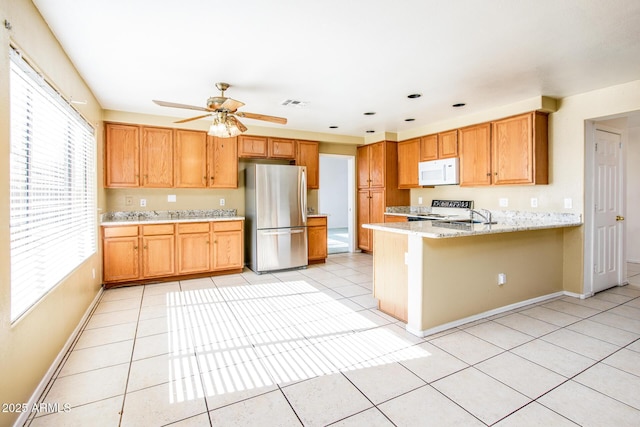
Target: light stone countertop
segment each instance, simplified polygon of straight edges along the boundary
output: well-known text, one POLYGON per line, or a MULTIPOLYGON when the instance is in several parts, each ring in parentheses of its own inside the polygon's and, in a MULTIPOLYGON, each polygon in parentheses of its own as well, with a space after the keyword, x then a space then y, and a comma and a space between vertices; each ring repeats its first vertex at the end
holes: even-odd
POLYGON ((417 235, 421 237, 438 239, 513 232, 556 228, 573 227, 583 225, 581 215, 564 213, 541 213, 506 211, 492 212, 493 219, 497 224, 484 224, 480 223, 470 224, 449 224, 442 221, 422 221, 369 224, 363 224, 363 228, 409 235, 417 235))
POLYGON ((113 226, 128 225, 151 224, 174 223, 197 222, 227 221, 238 220, 244 220, 245 218, 237 215, 236 209, 215 209, 213 210, 188 210, 166 211, 141 211, 119 212, 109 212, 101 216, 101 226, 113 226))

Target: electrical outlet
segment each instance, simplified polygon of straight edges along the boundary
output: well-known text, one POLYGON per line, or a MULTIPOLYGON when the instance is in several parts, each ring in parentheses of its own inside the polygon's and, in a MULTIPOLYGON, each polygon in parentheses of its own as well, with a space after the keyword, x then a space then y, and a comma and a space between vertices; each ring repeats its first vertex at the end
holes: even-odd
POLYGON ((224 198, 220 198, 220 206, 225 206, 225 200, 224 198))
POLYGON ((140 207, 146 207, 146 199, 140 199, 140 207))
POLYGON ((531 207, 536 208, 538 207, 538 199, 536 198, 531 198, 530 203, 531 203, 531 207))
POLYGON ((508 207, 508 198, 500 198, 499 201, 499 206, 502 207, 508 207))
POLYGON ((125 206, 132 206, 133 204, 133 196, 125 196, 125 206))
POLYGON ((422 197, 418 197, 418 204, 421 205, 423 204, 423 199, 422 197))
POLYGON ((499 273, 498 276, 498 285, 501 285, 499 286, 506 284, 506 279, 507 281, 506 274, 504 273, 499 273))
POLYGON ((169 202, 176 202, 177 200, 176 195, 168 195, 167 200, 169 202))

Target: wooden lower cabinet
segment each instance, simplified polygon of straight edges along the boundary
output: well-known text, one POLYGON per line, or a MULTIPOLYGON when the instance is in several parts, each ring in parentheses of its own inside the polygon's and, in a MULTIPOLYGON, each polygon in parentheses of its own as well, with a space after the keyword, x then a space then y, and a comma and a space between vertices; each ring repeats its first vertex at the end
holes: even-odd
POLYGON ((183 276, 200 276, 214 273, 241 272, 244 265, 243 232, 243 220, 238 220, 186 223, 172 223, 124 226, 103 226, 103 279, 107 287, 124 283, 138 282, 143 283, 150 280, 168 280, 183 276))
POLYGON ((376 189, 374 190, 360 190, 357 197, 358 215, 358 244, 359 248, 366 252, 373 252, 373 237, 372 230, 363 228, 362 225, 369 223, 380 223, 384 222, 385 201, 385 189, 376 189))
POLYGON ((308 240, 308 264, 321 263, 325 263, 328 255, 327 242, 327 219, 326 215, 321 217, 310 217, 307 222, 308 240))
POLYGON ((402 222, 408 222, 408 217, 404 216, 394 215, 384 215, 384 221, 385 223, 402 222))
POLYGON ((222 222, 212 222, 212 239, 213 243, 212 258, 212 271, 242 268, 244 263, 243 254, 243 223, 240 221, 226 221, 222 222))
POLYGON ((184 274, 205 272, 210 270, 211 250, 210 241, 211 239, 209 223, 188 223, 184 224, 178 224, 177 229, 177 244, 178 274, 184 274))
POLYGON ((140 275, 140 257, 139 246, 138 225, 127 226, 103 228, 103 274, 105 282, 125 281, 136 280, 140 275))
POLYGON ((173 224, 142 225, 142 253, 143 277, 148 278, 173 275, 176 273, 175 266, 175 233, 173 224))

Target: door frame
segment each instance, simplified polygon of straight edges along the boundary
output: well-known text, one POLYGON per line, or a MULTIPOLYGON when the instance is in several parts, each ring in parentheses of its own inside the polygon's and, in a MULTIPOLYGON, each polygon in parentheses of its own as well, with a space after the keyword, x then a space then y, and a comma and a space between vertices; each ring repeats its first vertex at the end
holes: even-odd
MULTIPOLYGON (((356 169, 355 165, 356 155, 349 155, 325 153, 319 153, 319 156, 333 157, 342 158, 347 160, 347 200, 348 240, 348 252, 351 253, 355 252, 356 246, 356 211, 355 207, 356 197, 356 169)), ((321 199, 319 195, 318 200, 318 208, 319 212, 322 212, 321 199)), ((323 191, 322 185, 320 187, 319 192, 323 191)), ((320 169, 320 175, 322 172, 321 167, 320 169)))
MULTIPOLYGON (((599 130, 620 135, 622 146, 620 161, 620 185, 619 192, 621 215, 626 216, 626 164, 627 130, 609 127, 600 123, 603 119, 598 120, 586 120, 585 125, 586 144, 585 151, 585 190, 584 213, 585 235, 584 250, 584 284, 583 291, 585 298, 594 295, 594 270, 595 248, 594 243, 595 227, 594 212, 593 208, 595 200, 595 155, 596 131, 599 130)), ((626 277, 626 223, 622 221, 619 240, 620 260, 618 279, 619 286, 627 284, 626 277)))

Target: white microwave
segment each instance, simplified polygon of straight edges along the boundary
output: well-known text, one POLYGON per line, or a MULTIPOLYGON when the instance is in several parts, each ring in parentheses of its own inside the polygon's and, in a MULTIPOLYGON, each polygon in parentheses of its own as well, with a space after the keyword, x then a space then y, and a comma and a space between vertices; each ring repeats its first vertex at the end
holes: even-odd
POLYGON ((419 185, 424 186, 451 185, 459 184, 459 158, 448 158, 438 160, 419 162, 419 185))

